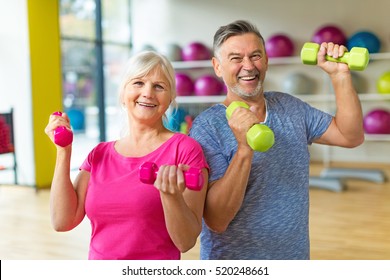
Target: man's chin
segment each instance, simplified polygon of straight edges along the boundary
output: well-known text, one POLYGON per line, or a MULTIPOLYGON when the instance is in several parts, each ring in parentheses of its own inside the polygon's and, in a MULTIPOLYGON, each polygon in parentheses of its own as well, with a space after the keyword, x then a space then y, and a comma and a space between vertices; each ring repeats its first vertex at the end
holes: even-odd
POLYGON ((243 88, 236 86, 231 89, 235 94, 243 98, 249 98, 258 96, 262 94, 262 86, 260 83, 254 90, 248 91, 244 90, 243 88))
POLYGON ((232 91, 234 92, 239 96, 243 98, 251 98, 256 97, 261 95, 262 91, 261 90, 258 90, 249 92, 243 91, 232 91))

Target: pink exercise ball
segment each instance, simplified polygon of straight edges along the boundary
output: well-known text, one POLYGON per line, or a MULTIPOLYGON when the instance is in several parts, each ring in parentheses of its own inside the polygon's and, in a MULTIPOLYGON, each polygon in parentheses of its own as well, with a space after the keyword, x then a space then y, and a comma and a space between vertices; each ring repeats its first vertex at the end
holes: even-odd
POLYGON ((287 35, 283 34, 276 34, 272 36, 265 42, 265 46, 268 57, 283 57, 292 56, 294 53, 294 44, 292 40, 287 35))
POLYGON ((189 96, 193 94, 194 90, 194 85, 193 81, 187 74, 183 73, 176 73, 175 75, 176 87, 176 91, 178 96, 189 96))
POLYGON ((390 134, 390 111, 383 109, 374 109, 367 113, 364 117, 363 124, 364 122, 364 129, 367 134, 390 134))
POLYGON ((314 34, 312 40, 314 42, 320 44, 323 42, 332 42, 336 44, 342 45, 346 45, 347 41, 347 40, 346 36, 342 29, 335 25, 327 25, 320 27, 314 34))
POLYGON ((207 60, 211 58, 211 52, 209 48, 205 45, 199 42, 192 42, 182 48, 182 52, 181 54, 183 61, 192 61, 203 60, 207 60))
POLYGON ((203 96, 220 95, 223 90, 223 85, 221 81, 215 76, 211 75, 204 75, 195 80, 194 87, 195 95, 199 96, 203 96))

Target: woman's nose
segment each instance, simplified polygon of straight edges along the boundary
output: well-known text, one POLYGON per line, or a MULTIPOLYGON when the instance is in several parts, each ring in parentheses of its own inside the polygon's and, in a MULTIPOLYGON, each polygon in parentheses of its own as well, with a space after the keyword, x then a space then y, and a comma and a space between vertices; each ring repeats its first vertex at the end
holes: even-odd
POLYGON ((150 85, 146 85, 144 88, 143 93, 142 91, 142 95, 149 98, 153 96, 154 92, 153 91, 153 87, 150 85))

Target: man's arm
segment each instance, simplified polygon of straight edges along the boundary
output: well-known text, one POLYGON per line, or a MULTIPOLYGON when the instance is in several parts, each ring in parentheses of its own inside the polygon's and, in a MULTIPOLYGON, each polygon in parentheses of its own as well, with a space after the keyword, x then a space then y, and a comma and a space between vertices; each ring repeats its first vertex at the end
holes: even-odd
POLYGON ((244 147, 238 149, 224 175, 221 179, 211 182, 209 188, 206 198, 204 213, 204 219, 208 227, 212 230, 218 232, 224 232, 241 207, 245 194, 252 162, 253 155, 253 151, 248 145, 249 149, 244 147))
POLYGON ((247 143, 246 134, 248 130, 254 123, 258 123, 259 121, 256 115, 246 108, 237 108, 233 113, 229 121, 229 125, 237 141, 237 150, 230 163, 223 177, 210 183, 208 192, 206 198, 204 213, 204 219, 208 227, 212 230, 218 232, 224 232, 241 207, 243 202, 247 186, 253 158, 254 152, 247 143))
POLYGON ((353 86, 351 74, 346 64, 342 63, 330 62, 325 60, 325 53, 336 58, 343 55, 345 50, 343 46, 334 45, 333 43, 322 43, 318 56, 318 64, 324 71, 328 73, 335 93, 337 110, 336 108, 336 113, 329 127, 321 137, 315 141, 317 143, 345 147, 352 148, 358 146, 363 143, 364 139, 363 118, 361 104, 356 91, 353 86))

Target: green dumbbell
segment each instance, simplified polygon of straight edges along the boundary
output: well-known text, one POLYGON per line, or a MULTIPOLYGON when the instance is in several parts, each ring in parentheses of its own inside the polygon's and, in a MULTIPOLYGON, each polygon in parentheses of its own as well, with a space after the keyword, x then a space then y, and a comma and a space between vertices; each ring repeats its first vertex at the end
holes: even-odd
MULTIPOLYGON (((348 64, 349 69, 359 71, 364 70, 368 64, 369 60, 369 51, 365 48, 357 47, 353 47, 350 52, 345 52, 343 56, 336 59, 331 56, 326 55, 326 61, 339 62, 348 64)), ((319 44, 310 42, 308 42, 303 45, 301 52, 301 59, 304 64, 315 65, 317 64, 317 56, 320 46, 319 44)))
MULTIPOLYGON (((274 142, 274 134, 272 130, 267 126, 263 124, 254 124, 248 131, 246 135, 248 145, 254 150, 260 152, 265 152, 273 146, 274 142)), ((228 120, 236 108, 243 107, 249 109, 249 105, 244 102, 240 101, 234 101, 227 107, 226 112, 226 116, 228 120)))

